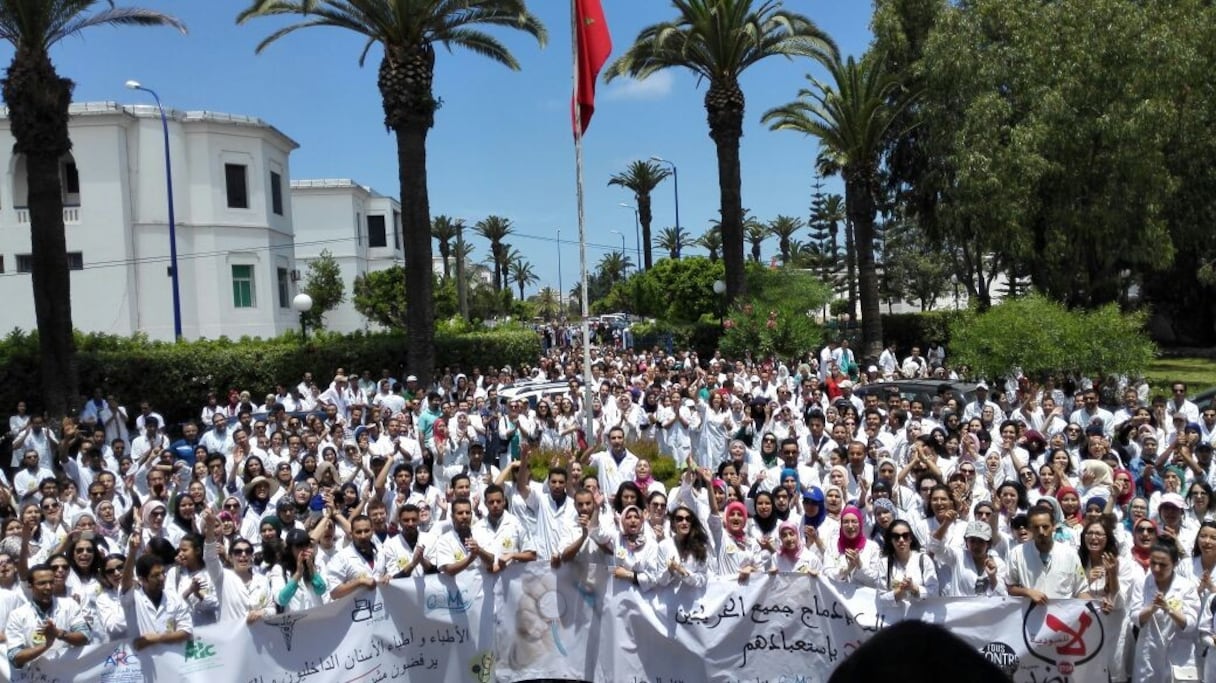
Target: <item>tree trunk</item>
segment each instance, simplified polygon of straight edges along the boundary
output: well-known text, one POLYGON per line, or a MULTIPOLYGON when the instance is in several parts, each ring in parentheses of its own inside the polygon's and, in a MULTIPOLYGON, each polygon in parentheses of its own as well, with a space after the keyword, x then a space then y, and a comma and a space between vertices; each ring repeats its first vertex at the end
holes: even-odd
POLYGON ((435 363, 434 330, 434 299, 431 225, 427 179, 426 139, 438 105, 432 94, 434 51, 429 43, 409 46, 387 46, 379 69, 378 84, 382 97, 386 126, 396 134, 402 214, 406 297, 407 362, 409 372, 417 376, 421 387, 430 387, 435 363))
POLYGON ((10 128, 15 140, 14 152, 25 155, 28 180, 32 267, 31 278, 40 351, 40 371, 43 406, 50 417, 66 416, 79 400, 78 382, 73 331, 70 279, 67 259, 61 182, 59 172, 60 158, 71 150, 68 127, 68 111, 74 86, 71 80, 60 78, 46 52, 23 46, 14 56, 3 84, 3 97, 9 108, 10 128))
POLYGON ((858 298, 857 275, 857 267, 856 224, 851 218, 846 220, 844 225, 846 254, 846 274, 848 294, 849 313, 852 318, 856 319, 858 298))
POLYGON ((714 82, 709 89, 705 98, 710 134, 716 145, 720 195, 720 224, 722 257, 725 267, 725 302, 729 303, 739 298, 745 291, 745 269, 743 221, 743 209, 741 195, 741 179, 740 144, 745 102, 743 92, 734 80, 726 83, 714 82))
POLYGON ((651 198, 649 193, 635 195, 638 206, 638 216, 641 226, 642 254, 644 270, 650 270, 653 264, 652 257, 651 232, 652 222, 653 219, 651 205, 651 198))
POLYGON ((858 177, 846 177, 846 189, 849 199, 847 203, 855 239, 862 320, 862 346, 867 359, 877 359, 881 354, 883 347, 882 338, 883 334, 878 283, 874 253, 874 244, 876 208, 875 195, 878 185, 875 175, 863 173, 858 177))
POLYGON ((450 267, 449 263, 450 249, 449 242, 445 240, 439 243, 440 254, 443 262, 443 276, 446 283, 450 278, 450 267))

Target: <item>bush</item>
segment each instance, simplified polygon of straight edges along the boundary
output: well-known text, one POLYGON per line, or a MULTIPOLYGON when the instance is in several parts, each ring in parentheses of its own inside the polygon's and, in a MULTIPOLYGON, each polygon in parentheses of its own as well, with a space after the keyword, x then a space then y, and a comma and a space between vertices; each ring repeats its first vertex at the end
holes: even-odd
POLYGON ((1114 375, 1142 376, 1157 350, 1145 331, 1146 315, 1142 312, 1126 314, 1113 304, 1091 311, 1070 311, 1061 304, 1038 295, 1003 302, 981 314, 968 313, 952 321, 950 327, 952 363, 970 365, 975 376, 994 380, 1007 375, 1015 368, 1020 368, 1027 377, 1037 378, 1063 373, 1091 377, 1114 375))
POLYGON ((919 313, 893 314, 882 314, 884 341, 884 346, 887 341, 894 341, 902 354, 913 346, 920 346, 923 352, 929 342, 938 341, 949 348, 951 322, 962 319, 966 311, 931 311, 919 313))
MULTIPOLYGON (((295 385, 305 372, 311 372, 319 383, 325 382, 338 366, 354 374, 368 368, 376 376, 385 367, 400 379, 408 370, 405 365, 408 341, 402 332, 371 333, 358 332, 347 335, 321 332, 303 344, 297 334, 268 339, 242 338, 239 342, 225 338, 174 343, 148 341, 144 336, 77 335, 77 359, 82 393, 90 394, 96 385, 115 395, 134 418, 138 402, 145 399, 171 423, 197 418, 208 391, 226 392, 229 388, 248 389, 257 403, 279 383, 295 385)), ((452 332, 441 327, 436 333, 437 369, 458 366, 467 371, 475 366, 533 363, 540 353, 539 337, 532 331, 516 327, 490 331, 452 332)), ((37 336, 15 331, 0 343, 0 405, 13 406, 20 400, 28 401, 32 413, 41 410, 35 398, 41 380, 37 336)))

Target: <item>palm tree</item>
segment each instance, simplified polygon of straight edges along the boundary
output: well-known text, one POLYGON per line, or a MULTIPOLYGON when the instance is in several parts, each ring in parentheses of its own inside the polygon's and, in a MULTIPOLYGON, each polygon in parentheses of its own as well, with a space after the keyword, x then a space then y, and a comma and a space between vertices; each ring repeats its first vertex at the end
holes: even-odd
POLYGON ((510 280, 514 282, 519 288, 519 297, 520 301, 524 300, 524 292, 525 286, 534 284, 540 280, 534 271, 532 264, 525 259, 520 255, 516 254, 516 258, 510 261, 508 267, 510 280))
POLYGON ((809 18, 783 9, 780 0, 672 0, 678 16, 673 20, 644 28, 626 52, 606 69, 605 81, 626 75, 642 79, 667 68, 685 68, 710 83, 704 101, 708 116, 709 134, 717 150, 722 238, 728 301, 740 295, 744 288, 744 227, 739 150, 746 101, 738 79, 747 68, 770 56, 808 56, 825 61, 838 53, 834 41, 809 18))
POLYGON ((682 227, 667 227, 659 231, 658 236, 654 241, 655 246, 666 251, 671 259, 676 260, 680 259, 682 250, 687 247, 694 246, 695 242, 682 227))
POLYGON ((559 315, 561 307, 559 293, 553 287, 544 287, 539 292, 536 298, 536 302, 540 313, 547 319, 551 319, 559 315))
POLYGON ((758 220, 749 216, 745 221, 745 237, 751 248, 751 257, 754 262, 759 262, 761 258, 761 246, 764 240, 769 234, 766 226, 758 220))
POLYGON ((76 36, 93 27, 106 25, 171 26, 184 33, 185 27, 178 19, 152 10, 132 7, 116 8, 112 2, 94 12, 102 3, 95 0, 6 0, 0 3, 0 36, 16 49, 1 85, 16 153, 25 157, 29 194, 15 201, 26 201, 30 213, 31 277, 39 346, 42 393, 45 410, 52 416, 63 416, 79 395, 71 305, 71 294, 60 173, 61 161, 73 148, 69 135, 69 107, 75 82, 60 76, 50 58, 49 50, 65 38, 76 36))
POLYGON ((443 276, 445 280, 450 279, 450 265, 449 261, 457 234, 458 228, 464 222, 459 219, 454 219, 442 214, 432 218, 431 225, 431 235, 438 243, 439 250, 443 264, 443 276))
POLYGON ((475 231, 490 243, 490 250, 489 261, 493 264, 494 272, 494 286, 496 291, 500 291, 505 286, 506 280, 507 251, 509 247, 504 243, 505 238, 513 232, 511 221, 501 216, 491 215, 475 224, 475 231))
POLYGON ((602 257, 597 267, 600 274, 608 280, 610 285, 614 285, 621 280, 622 280, 629 267, 633 265, 631 259, 620 251, 611 251, 602 257))
POLYGON ((833 82, 823 82, 808 76, 813 87, 800 90, 798 100, 767 112, 762 119, 775 130, 794 130, 817 138, 823 150, 840 170, 845 183, 846 214, 853 230, 860 286, 863 344, 866 355, 876 358, 882 351, 882 326, 877 272, 874 255, 875 239, 875 221, 881 189, 879 166, 883 142, 892 124, 909 103, 912 97, 901 94, 899 81, 884 69, 882 61, 871 56, 858 62, 851 57, 845 62, 836 59, 826 63, 833 82))
POLYGON ((617 185, 633 191, 642 232, 642 242, 644 246, 643 259, 645 269, 650 269, 652 265, 651 234, 652 213, 651 208, 651 192, 664 180, 672 174, 666 167, 652 161, 639 161, 632 161, 624 172, 613 175, 608 182, 608 186, 617 185))
POLYGON ((803 227, 803 221, 799 218, 783 215, 779 215, 767 225, 767 232, 778 239, 780 255, 783 265, 789 265, 792 254, 796 251, 792 239, 793 235, 803 227))
POLYGON ((709 253, 709 258, 711 262, 716 262, 722 249, 723 245, 720 226, 714 225, 704 233, 701 237, 696 240, 696 245, 706 249, 709 253))
POLYGON ((475 2, 440 0, 252 0, 252 4, 237 17, 238 24, 259 17, 289 15, 301 17, 301 21, 277 29, 257 45, 258 53, 277 40, 300 29, 317 26, 339 27, 366 38, 359 62, 362 67, 372 46, 378 43, 383 49, 377 80, 387 127, 395 133, 403 224, 407 300, 408 365, 410 373, 418 376, 422 387, 431 382, 435 361, 431 226, 427 184, 426 139, 441 103, 432 93, 437 43, 449 50, 460 47, 517 71, 520 65, 505 45, 479 28, 486 26, 505 27, 531 34, 543 47, 548 38, 544 25, 527 9, 526 0, 479 0, 475 2))

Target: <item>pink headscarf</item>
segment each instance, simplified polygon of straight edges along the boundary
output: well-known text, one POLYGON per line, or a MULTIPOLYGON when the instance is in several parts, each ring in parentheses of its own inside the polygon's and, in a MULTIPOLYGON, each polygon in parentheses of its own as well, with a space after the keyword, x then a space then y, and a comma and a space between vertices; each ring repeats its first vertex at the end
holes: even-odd
MULTIPOLYGON (((863 549, 866 543, 865 535, 861 528, 856 538, 852 539, 848 539, 844 534, 842 525, 842 529, 838 536, 837 545, 838 552, 843 554, 848 550, 854 550, 859 551, 863 549)), ((845 506, 840 516, 842 524, 845 516, 854 516, 858 521, 860 526, 864 524, 864 516, 861 510, 854 506, 845 506)))
POLYGON ((796 546, 793 550, 787 550, 782 542, 779 547, 779 554, 792 561, 796 559, 800 554, 803 548, 803 539, 800 526, 797 522, 788 520, 782 522, 778 525, 777 534, 779 540, 782 532, 788 528, 795 532, 796 546))
MULTIPOLYGON (((746 522, 747 516, 747 508, 741 501, 732 501, 725 506, 724 518, 729 516, 732 511, 737 510, 741 512, 746 522)), ((746 536, 746 525, 736 534, 728 529, 728 533, 737 541, 746 536)))

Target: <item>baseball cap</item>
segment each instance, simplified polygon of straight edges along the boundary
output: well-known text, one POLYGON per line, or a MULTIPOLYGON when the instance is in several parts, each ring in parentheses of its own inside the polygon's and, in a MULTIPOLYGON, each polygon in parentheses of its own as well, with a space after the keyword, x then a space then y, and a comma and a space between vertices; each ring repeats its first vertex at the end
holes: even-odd
POLYGON ((991 541, 991 528, 988 524, 978 521, 970 521, 967 526, 964 534, 965 538, 975 538, 987 541, 991 541))

